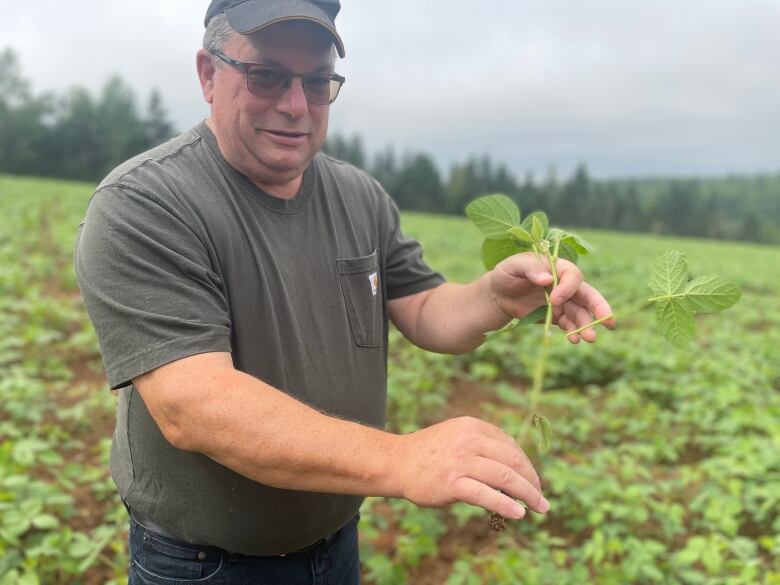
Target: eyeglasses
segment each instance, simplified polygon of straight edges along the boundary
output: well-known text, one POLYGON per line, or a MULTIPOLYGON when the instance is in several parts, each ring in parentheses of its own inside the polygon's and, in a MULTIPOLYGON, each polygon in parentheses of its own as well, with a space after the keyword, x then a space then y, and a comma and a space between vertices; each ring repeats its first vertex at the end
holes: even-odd
POLYGON ((344 77, 334 73, 323 73, 295 74, 287 70, 260 64, 242 62, 228 57, 219 51, 211 53, 226 63, 243 72, 246 78, 248 91, 257 97, 275 99, 284 95, 291 85, 293 77, 301 77, 303 89, 308 102, 315 105, 325 105, 333 103, 337 97, 341 87, 345 81, 344 77))

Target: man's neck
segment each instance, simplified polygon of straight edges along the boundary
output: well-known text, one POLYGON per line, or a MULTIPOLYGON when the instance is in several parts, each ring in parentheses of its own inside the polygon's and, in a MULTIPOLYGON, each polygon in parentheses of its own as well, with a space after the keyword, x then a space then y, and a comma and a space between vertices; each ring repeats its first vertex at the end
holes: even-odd
POLYGON ((266 193, 272 196, 283 199, 292 199, 299 193, 302 185, 303 175, 300 175, 288 183, 280 184, 269 184, 256 181, 249 177, 253 184, 266 193))

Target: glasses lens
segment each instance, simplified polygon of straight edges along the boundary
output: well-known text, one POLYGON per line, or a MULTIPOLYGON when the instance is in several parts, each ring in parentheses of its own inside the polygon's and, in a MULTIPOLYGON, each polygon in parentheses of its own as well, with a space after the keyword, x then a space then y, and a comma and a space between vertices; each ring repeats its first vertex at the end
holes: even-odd
POLYGON ((328 104, 335 100, 340 87, 340 83, 329 75, 309 75, 304 78, 304 89, 308 99, 311 103, 321 105, 328 104))
POLYGON ((262 67, 251 67, 247 72, 247 83, 249 91, 258 97, 273 98, 280 97, 284 92, 291 78, 290 74, 281 70, 262 67))

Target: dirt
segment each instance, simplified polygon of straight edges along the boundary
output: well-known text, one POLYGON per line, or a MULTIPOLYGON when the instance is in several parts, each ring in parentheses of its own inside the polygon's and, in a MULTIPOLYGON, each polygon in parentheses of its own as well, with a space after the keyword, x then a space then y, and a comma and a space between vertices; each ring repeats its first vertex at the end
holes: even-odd
MULTIPOLYGON (((441 585, 446 581, 452 569, 453 564, 462 554, 487 555, 496 552, 499 533, 491 529, 490 524, 491 515, 485 511, 485 514, 471 519, 462 526, 458 525, 454 517, 446 516, 446 531, 438 541, 438 555, 434 557, 425 557, 420 561, 420 565, 409 573, 409 583, 416 585, 441 585)), ((471 416, 495 423, 495 412, 488 412, 483 408, 487 403, 495 407, 516 408, 501 401, 490 386, 479 382, 453 378, 449 402, 440 416, 425 423, 432 424, 439 421, 462 416, 471 416)), ((374 506, 373 513, 384 517, 388 523, 388 528, 371 543, 375 550, 392 557, 395 550, 395 542, 400 532, 398 525, 392 520, 396 517, 387 503, 379 503, 374 506)), ((373 585, 364 574, 363 581, 366 585, 373 585)))
MULTIPOLYGON (((103 465, 97 445, 104 439, 112 436, 115 424, 115 414, 111 411, 100 409, 93 409, 90 413, 91 417, 88 425, 81 425, 72 420, 61 421, 56 418, 55 412, 47 413, 44 423, 53 425, 71 427, 66 429, 73 438, 82 442, 85 448, 67 454, 70 461, 92 467, 99 467, 103 465)), ((68 361, 68 366, 74 376, 67 385, 69 391, 57 392, 52 396, 58 410, 70 408, 97 392, 108 392, 105 378, 99 356, 89 355, 74 355, 68 361)), ((105 517, 114 505, 114 499, 100 500, 96 498, 90 483, 78 483, 70 493, 74 500, 74 516, 68 519, 68 525, 72 530, 88 533, 95 528, 105 523, 105 517)), ((114 569, 104 562, 98 562, 83 575, 81 582, 85 585, 101 585, 114 578, 114 569)), ((111 560, 115 554, 108 545, 101 554, 111 560)))
MULTIPOLYGON (((484 517, 473 518, 460 527, 452 516, 446 518, 446 532, 438 541, 438 555, 434 557, 424 557, 418 566, 409 573, 409 583, 416 585, 440 585, 445 582, 451 571, 453 563, 464 553, 477 554, 488 554, 497 550, 497 533, 490 530, 488 523, 489 516, 486 512, 484 517)), ((394 522, 395 516, 388 503, 378 503, 373 509, 373 513, 384 517, 388 523, 388 528, 370 543, 376 551, 392 556, 395 550, 395 542, 400 533, 398 525, 394 522)), ((364 574, 362 580, 365 585, 374 585, 364 574)))

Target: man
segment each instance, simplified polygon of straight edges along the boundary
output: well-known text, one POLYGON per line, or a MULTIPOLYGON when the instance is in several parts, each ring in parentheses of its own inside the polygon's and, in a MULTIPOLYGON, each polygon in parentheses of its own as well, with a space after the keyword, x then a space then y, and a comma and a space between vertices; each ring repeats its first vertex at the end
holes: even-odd
MULTIPOLYGON (((515 497, 540 514, 548 510, 536 471, 513 439, 494 426, 472 418, 453 419, 402 437, 384 432, 388 317, 414 344, 433 351, 459 353, 478 347, 485 335, 542 304, 544 287, 552 283, 549 267, 527 255, 516 255, 468 286, 446 283, 423 262, 419 245, 401 234, 397 209, 375 180, 355 168, 318 153, 326 134, 329 108, 344 80, 334 72, 334 49, 343 57, 345 48, 334 26, 339 0, 213 0, 207 12, 204 48, 197 53, 197 71, 211 114, 204 124, 116 168, 95 191, 79 234, 74 261, 84 299, 98 334, 110 387, 121 388, 110 466, 112 475, 131 514, 131 583, 358 583, 356 516, 364 495, 403 497, 425 507, 464 501, 518 520, 525 514, 515 497)), ((559 262, 560 283, 551 293, 559 326, 569 331, 611 312, 601 295, 585 283, 574 264, 559 262)), ((592 343, 596 334, 588 329, 581 338, 592 343)))

